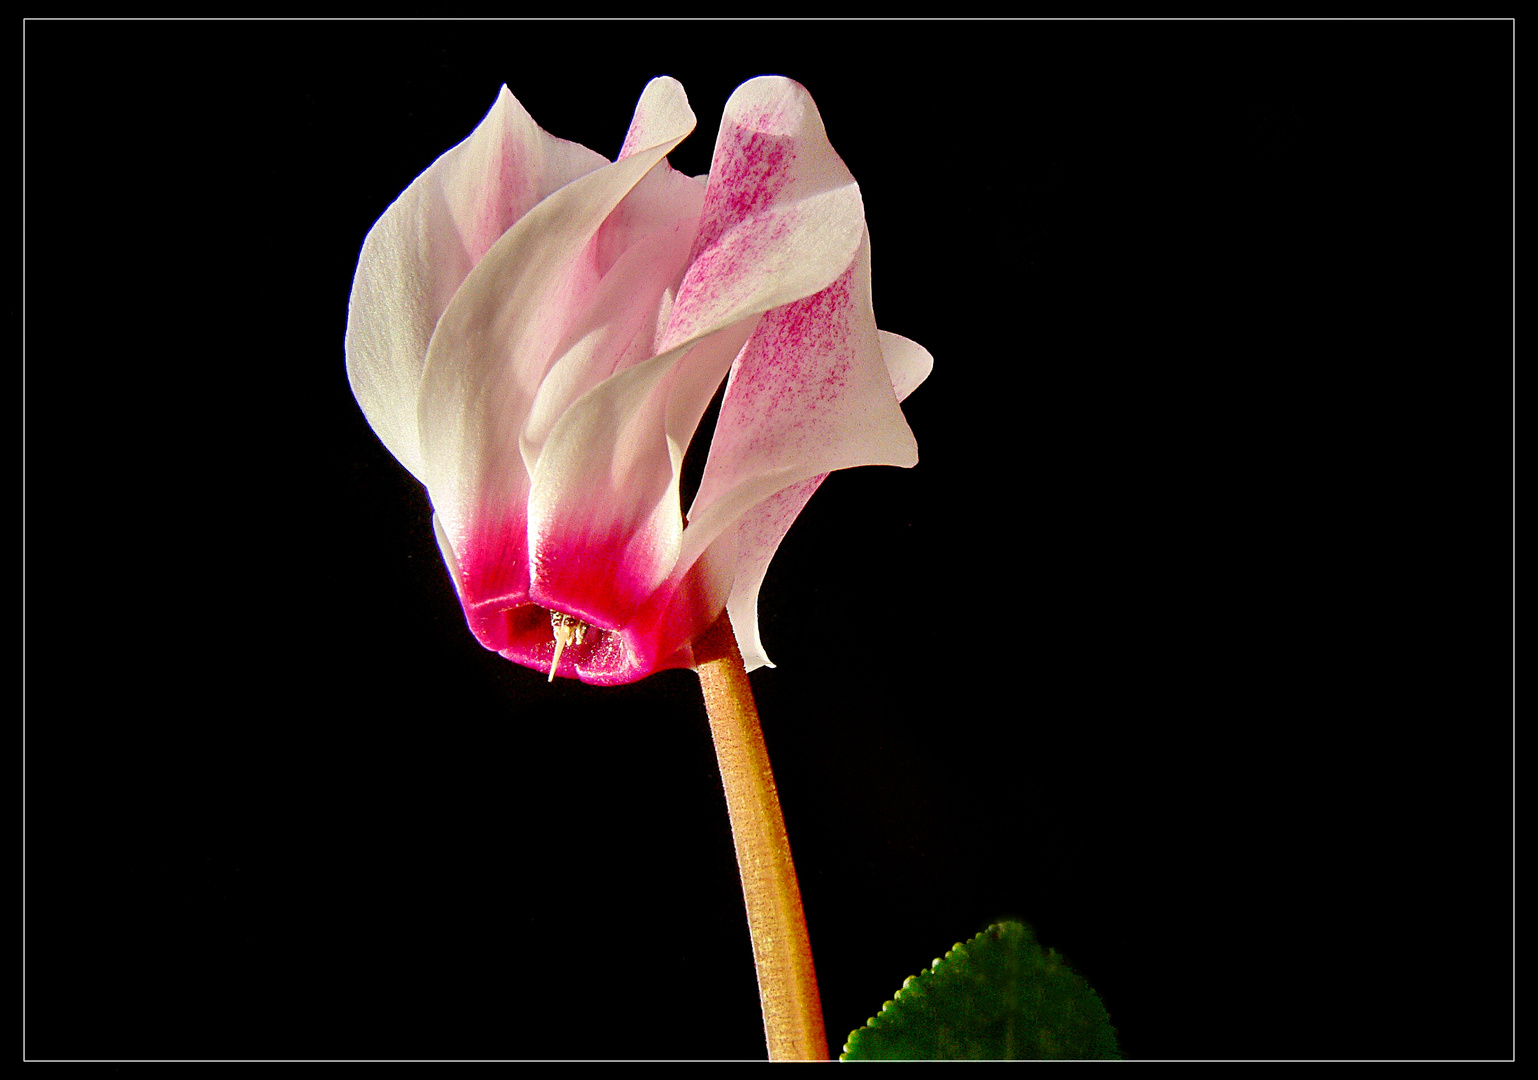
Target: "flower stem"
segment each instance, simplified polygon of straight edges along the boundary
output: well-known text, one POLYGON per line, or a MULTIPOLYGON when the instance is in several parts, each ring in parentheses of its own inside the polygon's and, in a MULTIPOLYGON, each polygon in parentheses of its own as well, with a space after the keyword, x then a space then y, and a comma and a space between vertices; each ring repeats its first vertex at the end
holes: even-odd
POLYGON ((828 1060, 827 1042, 804 912, 780 803, 749 682, 728 617, 724 614, 696 645, 694 650, 726 798, 747 912, 770 1060, 828 1060))

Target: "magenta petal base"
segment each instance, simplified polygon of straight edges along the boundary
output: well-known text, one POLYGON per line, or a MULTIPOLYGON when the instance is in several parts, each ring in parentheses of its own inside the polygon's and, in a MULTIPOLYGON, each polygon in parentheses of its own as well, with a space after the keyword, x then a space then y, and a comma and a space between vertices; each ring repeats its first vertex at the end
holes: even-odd
POLYGON ((647 83, 616 161, 543 133, 507 90, 471 137, 442 156, 387 209, 365 240, 350 302, 346 343, 350 384, 375 433, 429 491, 437 538, 473 634, 484 647, 545 674, 609 686, 695 663, 694 644, 729 606, 749 670, 767 663, 755 624, 759 583, 786 529, 826 472, 866 464, 913 465, 918 451, 898 404, 933 363, 922 347, 877 330, 870 298, 870 249, 859 187, 834 149, 806 88, 781 76, 763 76, 741 85, 726 104, 706 184, 674 171, 666 159, 697 122, 679 82, 665 76, 647 83), (682 458, 722 377, 727 383, 698 494, 685 522, 679 491, 682 458))

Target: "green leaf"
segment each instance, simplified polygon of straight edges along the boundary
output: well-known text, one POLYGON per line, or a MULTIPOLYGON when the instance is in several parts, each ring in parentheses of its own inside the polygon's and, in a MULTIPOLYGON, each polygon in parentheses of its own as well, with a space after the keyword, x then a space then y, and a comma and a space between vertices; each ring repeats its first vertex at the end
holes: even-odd
POLYGON ((1093 989, 1051 949, 1042 951, 1029 927, 1014 921, 993 925, 964 944, 958 943, 930 968, 908 978, 892 1000, 863 1027, 851 1033, 839 1060, 918 1059, 1118 1059, 1120 1054, 1108 1014, 1093 989))

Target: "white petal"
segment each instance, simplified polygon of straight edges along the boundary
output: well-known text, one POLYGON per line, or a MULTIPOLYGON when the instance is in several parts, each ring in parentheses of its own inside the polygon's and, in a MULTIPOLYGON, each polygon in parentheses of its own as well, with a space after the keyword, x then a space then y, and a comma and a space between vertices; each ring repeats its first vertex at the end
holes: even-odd
POLYGON ((369 422, 389 450, 420 480, 422 473, 417 424, 417 397, 429 340, 438 319, 475 264, 513 223, 552 191, 608 162, 599 154, 543 132, 504 85, 490 113, 467 139, 444 154, 411 184, 386 211, 365 239, 350 299, 346 346, 350 384, 369 422))
POLYGON ((457 555, 435 511, 431 518, 435 537, 457 595, 463 596, 460 581, 460 569, 457 555))
POLYGON ((522 512, 528 480, 518 440, 541 384, 560 347, 582 317, 594 283, 591 244, 615 208, 688 132, 694 121, 676 81, 659 78, 647 86, 637 112, 653 112, 675 126, 650 125, 660 141, 577 179, 542 200, 499 239, 473 269, 440 318, 429 347, 418 410, 423 480, 469 577, 475 577, 477 560, 465 545, 473 543, 473 519, 522 512))
POLYGON ((896 399, 901 402, 928 377, 933 368, 933 357, 924 347, 902 336, 882 330, 878 332, 881 350, 890 375, 896 399))
MULTIPOLYGON (((674 571, 682 528, 677 488, 683 454, 705 408, 761 312, 818 292, 847 270, 859 247, 864 212, 857 187, 829 143, 810 96, 791 80, 764 77, 740 86, 725 109, 691 260, 656 345, 658 355, 595 386, 562 412, 541 445, 529 500, 530 555, 541 595, 618 619, 674 571)), ((531 414, 531 432, 546 421, 531 414)))
POLYGON ((663 431, 659 387, 677 357, 671 352, 623 370, 583 396, 560 417, 545 444, 533 474, 528 504, 528 538, 531 566, 531 598, 609 630, 622 627, 670 573, 676 560, 681 525, 676 478, 672 469, 673 452, 663 431))
POLYGON ((652 356, 652 345, 660 329, 659 316, 668 303, 668 294, 677 290, 695 234, 703 195, 698 186, 663 162, 657 165, 608 218, 593 241, 592 283, 572 282, 572 292, 583 291, 588 298, 573 309, 573 319, 564 342, 554 350, 557 358, 541 384, 521 435, 521 453, 530 474, 554 424, 578 397, 613 374, 652 356))

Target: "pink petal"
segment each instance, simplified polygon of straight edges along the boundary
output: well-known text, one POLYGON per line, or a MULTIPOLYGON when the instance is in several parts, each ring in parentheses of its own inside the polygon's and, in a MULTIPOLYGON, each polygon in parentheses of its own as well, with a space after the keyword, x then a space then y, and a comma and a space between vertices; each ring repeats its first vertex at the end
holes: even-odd
POLYGON ((759 639, 756 616, 757 595, 767 566, 789 526, 826 475, 831 470, 869 464, 914 465, 917 460, 916 444, 897 403, 926 377, 933 363, 928 353, 909 339, 877 332, 871 306, 869 247, 866 243, 847 273, 823 292, 766 314, 732 369, 701 487, 691 510, 678 565, 687 566, 717 544, 732 553, 729 559, 717 551, 709 561, 717 573, 732 572, 729 610, 749 669, 768 662, 759 639))
POLYGON ((744 351, 733 364, 701 486, 689 514, 690 525, 681 558, 685 566, 751 507, 783 488, 817 474, 860 465, 887 464, 909 467, 917 462, 917 445, 898 405, 871 309, 869 247, 865 243, 845 275, 821 292, 765 314, 744 351))
MULTIPOLYGON (((736 89, 725 107, 714 151, 693 259, 656 349, 659 353, 823 289, 849 267, 863 232, 863 206, 857 184, 831 145, 813 99, 799 83, 776 75, 753 79, 736 89)), ((666 425, 669 437, 686 447, 735 353, 716 348, 692 351, 670 378, 666 425)))
POLYGON ((521 445, 548 373, 564 364, 556 383, 570 389, 600 379, 626 358, 630 337, 645 329, 645 299, 682 275, 682 253, 668 271, 658 256, 687 245, 669 230, 677 227, 677 198, 655 211, 649 205, 621 207, 644 189, 671 195, 686 185, 694 202, 686 205, 690 234, 699 193, 686 178, 647 187, 643 182, 694 123, 679 84, 661 78, 648 85, 637 108, 645 129, 661 140, 575 180, 539 203, 507 230, 469 274, 439 320, 423 372, 418 417, 422 469, 446 543, 458 560, 460 593, 473 629, 484 645, 505 651, 536 635, 549 645, 548 612, 528 610, 530 577, 526 507, 529 482, 521 445), (640 291, 613 305, 616 283, 640 291), (636 246, 645 248, 645 258, 629 254, 636 246))
POLYGON ((809 94, 792 81, 768 76, 743 85, 727 104, 704 197, 701 232, 651 359, 624 369, 571 403, 559 416, 540 447, 530 498, 531 598, 600 626, 623 631, 633 668, 671 656, 719 612, 726 594, 712 582, 695 589, 678 563, 683 529, 677 486, 683 453, 710 398, 762 312, 817 293, 846 271, 859 247, 864 213, 857 186, 831 147, 809 94))
POLYGON ((543 379, 522 433, 521 452, 531 474, 552 427, 578 397, 610 376, 652 356, 652 343, 659 331, 659 314, 677 290, 695 234, 703 193, 697 184, 663 163, 654 168, 609 217, 589 245, 592 261, 585 266, 593 279, 590 287, 572 291, 591 292, 588 301, 572 310, 565 341, 553 351, 558 358, 543 379))
POLYGON ((671 454, 662 427, 659 387, 677 356, 667 353, 620 372, 580 398, 559 419, 547 439, 534 472, 528 505, 533 597, 541 603, 607 629, 621 628, 670 573, 677 554, 682 521, 671 454))
POLYGON ((541 131, 504 85, 490 113, 466 140, 445 153, 407 188, 372 228, 364 243, 351 294, 346 338, 349 378, 357 400, 380 439, 410 472, 422 479, 417 422, 417 396, 428 344, 438 319, 473 267, 513 223, 551 192, 607 163, 599 154, 541 131))

